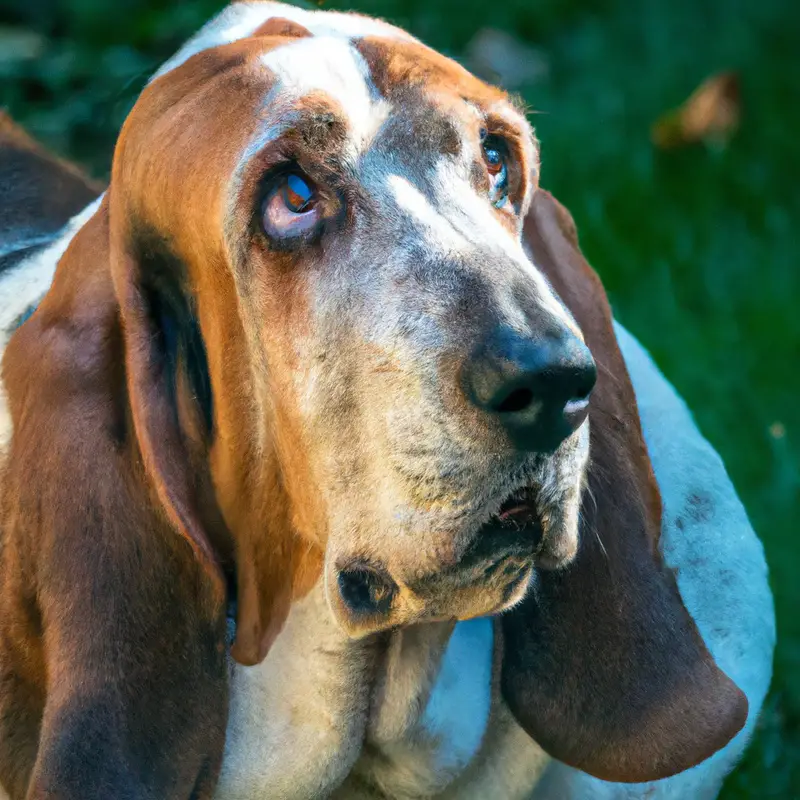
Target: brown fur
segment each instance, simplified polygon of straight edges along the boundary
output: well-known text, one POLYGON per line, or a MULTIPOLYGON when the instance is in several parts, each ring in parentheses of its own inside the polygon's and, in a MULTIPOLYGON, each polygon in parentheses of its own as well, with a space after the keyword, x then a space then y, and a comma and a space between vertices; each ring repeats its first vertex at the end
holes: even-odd
POLYGON ((440 87, 443 95, 467 98, 486 107, 505 99, 505 92, 483 82, 455 62, 420 43, 366 37, 356 42, 356 46, 367 62, 374 82, 381 95, 391 98, 411 87, 440 87))
POLYGON ((108 270, 108 217, 105 205, 74 241, 59 266, 53 287, 32 319, 21 328, 8 347, 3 369, 15 428, 3 480, 3 512, 0 611, 0 776, 11 798, 132 798, 209 797, 220 765, 227 705, 223 602, 212 593, 188 547, 174 535, 143 474, 141 450, 132 434, 130 408, 125 394, 124 337, 108 270))
POLYGON ((0 236, 4 236, 12 231, 24 228, 51 232, 56 230, 100 193, 102 186, 89 178, 73 165, 59 159, 35 141, 4 112, 0 110, 0 181, 5 193, 0 220, 0 236))
POLYGON ((270 19, 265 23, 255 30, 252 36, 259 37, 277 36, 291 38, 301 38, 311 36, 311 33, 303 26, 291 20, 279 17, 275 17, 270 19))
POLYGON ((4 112, 0 110, 0 186, 3 192, 3 201, 0 207, 0 244, 19 242, 19 246, 0 256, 0 272, 14 266, 29 254, 36 240, 53 234, 100 193, 102 187, 90 179, 73 166, 57 158, 32 139, 4 112))

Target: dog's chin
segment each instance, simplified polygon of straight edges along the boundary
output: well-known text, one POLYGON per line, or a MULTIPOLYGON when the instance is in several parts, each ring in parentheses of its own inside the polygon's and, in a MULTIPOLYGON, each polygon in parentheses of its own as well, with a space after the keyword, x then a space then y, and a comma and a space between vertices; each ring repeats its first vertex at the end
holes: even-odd
POLYGON ((353 639, 405 625, 446 620, 465 620, 504 612, 521 602, 528 592, 537 569, 556 570, 567 565, 577 553, 578 492, 551 493, 547 498, 539 487, 532 485, 513 492, 475 533, 459 558, 435 571, 408 575, 396 573, 386 566, 357 557, 330 557, 326 566, 326 590, 330 608, 337 623, 353 639))

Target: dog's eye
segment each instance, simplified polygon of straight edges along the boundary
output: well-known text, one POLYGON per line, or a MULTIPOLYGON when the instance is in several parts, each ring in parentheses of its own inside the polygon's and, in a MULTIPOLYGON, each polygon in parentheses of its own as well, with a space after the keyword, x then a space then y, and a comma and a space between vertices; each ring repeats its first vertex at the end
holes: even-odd
POLYGON ((508 200, 508 167, 504 144, 495 136, 486 136, 482 143, 484 161, 486 165, 490 180, 490 200, 496 208, 502 208, 508 200))
POLYGON ((306 181, 300 176, 296 174, 289 174, 286 178, 282 191, 285 204, 290 211, 295 214, 301 214, 313 208, 315 198, 313 190, 306 181))
POLYGON ((319 211, 317 207, 317 193, 310 180, 296 172, 291 172, 278 177, 266 197, 263 208, 262 219, 265 232, 272 237, 283 238, 302 234, 315 227, 319 219, 319 211))

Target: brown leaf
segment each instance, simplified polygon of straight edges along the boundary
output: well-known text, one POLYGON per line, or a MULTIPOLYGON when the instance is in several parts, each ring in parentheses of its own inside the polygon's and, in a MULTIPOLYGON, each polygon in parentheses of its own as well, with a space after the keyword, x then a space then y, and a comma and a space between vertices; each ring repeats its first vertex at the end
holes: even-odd
POLYGON ((739 127, 741 115, 741 104, 739 78, 735 72, 721 72, 705 80, 686 101, 678 108, 666 113, 655 122, 651 130, 651 139, 656 146, 666 149, 698 142, 712 142, 725 144, 739 127))

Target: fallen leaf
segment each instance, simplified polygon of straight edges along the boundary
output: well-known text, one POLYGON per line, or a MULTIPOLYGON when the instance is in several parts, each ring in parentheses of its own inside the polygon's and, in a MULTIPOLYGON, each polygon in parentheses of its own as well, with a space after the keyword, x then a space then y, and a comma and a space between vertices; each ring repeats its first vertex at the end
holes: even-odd
POLYGON ((688 99, 678 108, 666 113, 655 122, 651 130, 651 139, 658 148, 667 149, 699 142, 711 142, 725 145, 739 127, 741 116, 741 104, 739 78, 735 72, 723 72, 712 76, 702 83, 688 99))
POLYGON ((783 439, 786 434, 786 430, 784 424, 778 421, 771 424, 769 430, 771 436, 775 439, 783 439))

